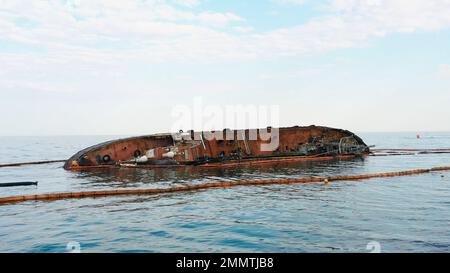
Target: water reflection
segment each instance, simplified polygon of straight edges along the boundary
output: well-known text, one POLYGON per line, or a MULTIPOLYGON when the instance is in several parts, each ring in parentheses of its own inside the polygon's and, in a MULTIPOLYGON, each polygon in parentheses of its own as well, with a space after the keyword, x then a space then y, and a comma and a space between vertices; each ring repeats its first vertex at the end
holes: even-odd
POLYGON ((231 168, 207 168, 197 167, 175 168, 140 169, 134 168, 100 169, 85 171, 74 173, 74 178, 80 180, 80 183, 85 185, 89 184, 99 186, 124 187, 135 187, 143 185, 150 186, 161 186, 170 183, 173 185, 188 185, 194 183, 202 183, 214 181, 250 180, 263 179, 302 177, 316 177, 346 175, 356 173, 360 173, 364 170, 366 162, 366 158, 353 158, 351 159, 339 159, 324 161, 311 161, 289 162, 249 166, 242 166, 231 168))

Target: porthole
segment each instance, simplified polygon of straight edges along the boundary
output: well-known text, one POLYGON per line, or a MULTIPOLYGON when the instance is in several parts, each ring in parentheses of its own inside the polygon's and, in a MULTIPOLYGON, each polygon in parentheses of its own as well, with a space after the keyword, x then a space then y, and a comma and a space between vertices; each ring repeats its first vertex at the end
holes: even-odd
POLYGON ((111 161, 111 157, 108 155, 104 155, 102 158, 104 163, 107 163, 111 161))

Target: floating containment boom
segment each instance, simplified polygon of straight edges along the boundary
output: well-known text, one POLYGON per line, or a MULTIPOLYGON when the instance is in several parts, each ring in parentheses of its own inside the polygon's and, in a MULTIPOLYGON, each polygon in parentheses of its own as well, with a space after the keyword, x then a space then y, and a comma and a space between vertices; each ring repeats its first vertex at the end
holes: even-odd
POLYGON ((35 200, 46 200, 69 199, 77 198, 98 197, 129 195, 140 195, 157 194, 179 192, 193 191, 210 188, 223 188, 239 186, 269 185, 274 184, 312 183, 317 182, 327 183, 337 181, 357 181, 367 179, 392 177, 414 175, 435 172, 448 171, 450 170, 450 166, 446 166, 444 167, 437 167, 429 169, 420 169, 396 172, 378 173, 356 175, 329 177, 317 177, 295 178, 285 179, 263 180, 234 181, 226 182, 216 182, 206 183, 189 186, 184 186, 167 188, 153 189, 110 190, 98 191, 75 192, 59 193, 34 195, 6 197, 0 198, 0 205, 35 200))

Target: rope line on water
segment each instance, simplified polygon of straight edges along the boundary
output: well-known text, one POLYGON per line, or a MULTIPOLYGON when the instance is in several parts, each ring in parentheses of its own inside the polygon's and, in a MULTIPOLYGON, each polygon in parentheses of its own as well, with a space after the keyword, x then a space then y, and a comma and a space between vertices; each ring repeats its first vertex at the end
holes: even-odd
POLYGON ((383 177, 392 177, 412 175, 442 171, 450 171, 450 166, 445 166, 443 167, 436 167, 428 169, 420 169, 396 172, 378 173, 346 176, 324 177, 317 177, 297 178, 285 179, 263 180, 256 180, 221 182, 213 182, 189 186, 184 186, 168 188, 154 189, 113 190, 76 192, 58 193, 33 195, 6 197, 0 198, 0 204, 14 203, 35 200, 46 200, 69 199, 75 198, 98 197, 125 195, 134 195, 155 194, 192 191, 210 188, 224 188, 238 186, 263 185, 280 184, 307 183, 318 182, 322 182, 326 183, 334 181, 352 181, 383 177))
POLYGON ((25 162, 12 163, 4 164, 0 164, 0 168, 5 167, 14 167, 26 165, 35 165, 44 164, 55 163, 64 162, 67 160, 46 160, 48 161, 43 161, 25 162))
MULTIPOLYGON (((450 148, 438 148, 426 149, 428 148, 420 149, 409 148, 393 149, 387 148, 385 149, 371 149, 372 153, 368 156, 384 156, 407 155, 415 155, 415 152, 424 153, 437 154, 446 153, 450 153, 450 148)), ((5 167, 15 167, 29 165, 35 165, 55 163, 59 163, 66 162, 66 159, 60 159, 58 160, 50 160, 40 161, 24 162, 10 163, 0 164, 0 168, 5 167)), ((320 155, 315 155, 310 158, 315 158, 320 155)), ((257 161, 254 162, 258 163, 257 161)))
POLYGON ((450 148, 379 148, 375 149, 369 149, 373 152, 388 151, 408 151, 415 152, 413 151, 420 152, 450 152, 450 148))

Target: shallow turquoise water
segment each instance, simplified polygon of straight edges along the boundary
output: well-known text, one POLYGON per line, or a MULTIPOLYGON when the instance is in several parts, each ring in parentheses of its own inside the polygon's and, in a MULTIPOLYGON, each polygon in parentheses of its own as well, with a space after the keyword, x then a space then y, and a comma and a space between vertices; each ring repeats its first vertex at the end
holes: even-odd
MULTIPOLYGON (((450 252, 450 173, 442 172, 413 176, 375 179, 356 182, 338 182, 327 185, 315 184, 248 186, 146 196, 128 196, 62 200, 47 202, 42 201, 0 206, 0 252, 65 252, 67 243, 74 241, 80 244, 82 252, 204 252, 208 251, 267 252, 366 252, 366 245, 373 240, 381 244, 381 252, 450 252)), ((45 165, 0 169, 0 182, 39 180, 39 187, 0 188, 0 196, 103 189, 167 187, 205 182, 282 177, 326 176, 391 171, 450 165, 450 154, 419 154, 404 156, 376 157, 318 162, 285 163, 261 167, 254 166, 231 169, 101 170, 85 172, 68 172, 63 170, 60 163, 45 165)), ((0 163, 66 158, 82 148, 114 137, 88 136, 82 137, 1 137, 0 163)), ((367 144, 383 148, 450 148, 450 133, 427 133, 418 141, 413 133, 370 133, 360 134, 367 144)))

